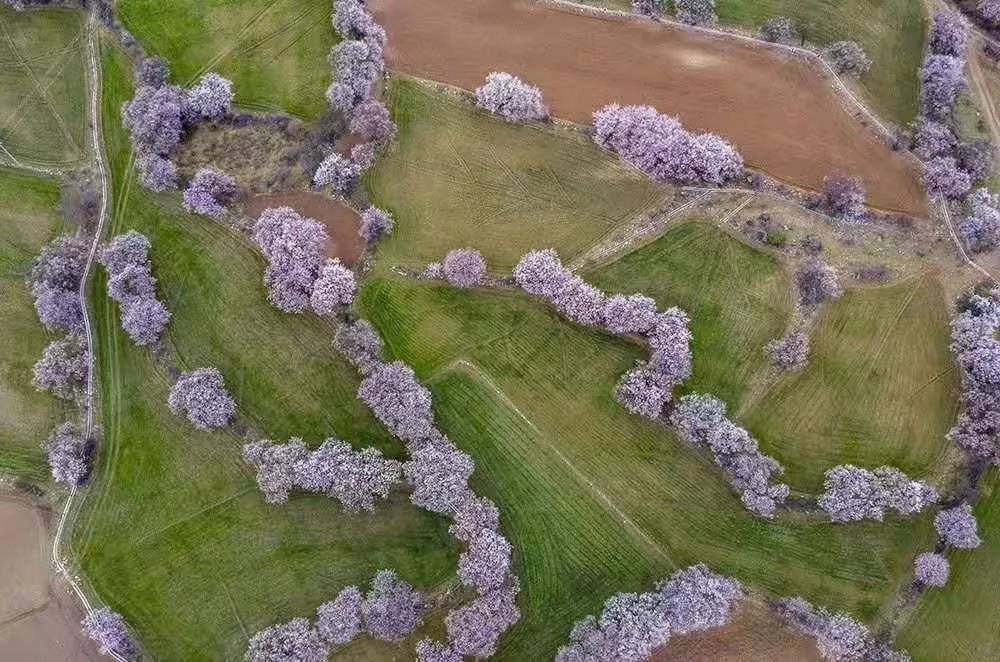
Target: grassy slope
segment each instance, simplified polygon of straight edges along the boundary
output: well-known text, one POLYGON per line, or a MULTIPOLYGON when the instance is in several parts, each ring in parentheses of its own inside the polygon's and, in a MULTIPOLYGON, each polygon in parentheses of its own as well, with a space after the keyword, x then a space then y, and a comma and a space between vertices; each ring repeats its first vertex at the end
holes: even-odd
MULTIPOLYGON (((418 586, 432 587, 453 575, 457 554, 443 520, 416 509, 400 494, 372 515, 346 516, 332 500, 317 496, 296 496, 285 506, 266 506, 240 456, 241 439, 231 432, 202 433, 168 412, 165 402, 170 380, 148 351, 135 348, 119 330, 117 306, 103 295, 103 275, 94 284, 105 440, 99 454, 96 483, 91 487, 73 541, 75 554, 95 589, 135 627, 148 651, 159 660, 240 659, 247 635, 277 620, 307 614, 345 584, 365 582, 378 568, 393 567, 418 586)), ((356 375, 329 348, 330 331, 314 319, 279 314, 264 301, 261 280, 263 264, 246 243, 210 221, 182 213, 174 195, 152 195, 138 188, 130 172, 127 139, 119 127, 117 108, 131 93, 126 60, 115 50, 105 52, 105 129, 114 183, 113 233, 135 227, 148 234, 153 242, 152 260, 160 294, 174 314, 169 340, 183 367, 219 366, 246 419, 276 437, 296 433, 314 441, 334 432, 359 445, 375 444, 398 456, 401 449, 355 399, 356 375)))
POLYGON ((678 443, 666 430, 627 413, 609 397, 615 380, 643 354, 640 347, 565 323, 548 310, 516 293, 471 293, 439 286, 378 279, 370 281, 361 292, 364 312, 382 331, 392 355, 409 360, 422 378, 433 383, 436 409, 446 432, 477 459, 476 483, 496 496, 503 511, 503 526, 516 545, 519 571, 524 579, 524 621, 504 643, 504 659, 533 659, 552 654, 577 618, 592 612, 613 592, 642 589, 674 568, 700 561, 774 594, 797 594, 871 619, 908 574, 913 555, 930 542, 928 518, 853 526, 836 526, 795 516, 770 525, 748 516, 709 461, 678 443), (452 363, 463 358, 476 367, 452 363))
POLYGON ((940 286, 929 275, 885 288, 850 290, 827 310, 812 335, 810 363, 805 370, 779 379, 743 417, 766 451, 783 463, 795 486, 812 491, 820 491, 825 467, 847 462, 868 466, 891 464, 914 476, 927 474, 947 443, 944 436, 955 419, 958 384, 948 346, 948 316, 940 286))
POLYGON ((1000 584, 1000 475, 994 470, 981 484, 981 497, 975 509, 982 545, 976 550, 950 550, 947 555, 952 567, 949 582, 944 588, 930 590, 923 597, 918 609, 901 632, 898 641, 900 646, 908 650, 915 662, 930 662, 938 660, 1000 660, 1000 607, 997 600, 997 588, 1000 584))
MULTIPOLYGON (((86 98, 82 51, 83 13, 64 9, 37 10, 18 12, 3 4, 0 8, 0 143, 20 160, 40 165, 59 166, 78 163, 84 156, 86 145, 86 122, 84 104, 86 98)), ((6 155, 0 149, 0 158, 6 161, 6 155)))
POLYGON ((657 188, 598 149, 582 136, 508 124, 472 107, 409 81, 396 79, 391 88, 391 106, 401 132, 392 152, 378 163, 368 180, 374 204, 390 209, 398 219, 395 234, 378 246, 381 266, 400 264, 419 266, 441 259, 449 249, 468 245, 480 249, 493 267, 509 270, 526 251, 540 247, 555 247, 566 261, 609 231, 657 201, 657 188))
POLYGON ((175 84, 188 85, 206 71, 216 71, 233 81, 238 105, 255 109, 289 113, 308 118, 315 117, 326 108, 325 92, 331 77, 326 55, 337 40, 330 22, 332 7, 330 0, 196 0, 122 0, 117 4, 121 20, 150 53, 164 57, 170 62, 175 84))
POLYGON ((4 339, 0 344, 0 472, 39 482, 47 480, 48 470, 39 444, 62 418, 63 408, 55 397, 35 391, 31 385, 33 364, 40 357, 49 337, 37 319, 30 292, 23 282, 31 261, 43 245, 62 230, 63 220, 57 210, 59 191, 56 183, 11 170, 0 168, 0 232, 0 335, 4 339))
POLYGON ((765 366, 766 359, 760 348, 768 341, 784 333, 791 315, 790 282, 779 263, 773 257, 751 249, 706 223, 687 223, 672 228, 660 239, 625 256, 613 264, 586 275, 586 279, 608 292, 643 292, 655 298, 660 307, 679 306, 691 314, 695 365, 694 377, 684 385, 686 390, 713 393, 727 402, 732 411, 736 411, 742 402, 753 375, 765 366))
MULTIPOLYGON (((914 0, 716 0, 717 12, 721 23, 755 30, 767 19, 773 16, 788 16, 806 31, 808 41, 823 46, 838 40, 854 40, 860 43, 873 61, 871 72, 860 82, 864 95, 881 117, 901 125, 908 123, 916 116, 918 88, 917 73, 922 57, 925 26, 922 3, 914 0)), ((610 7, 624 11, 630 11, 630 0, 581 0, 586 4, 610 7)))

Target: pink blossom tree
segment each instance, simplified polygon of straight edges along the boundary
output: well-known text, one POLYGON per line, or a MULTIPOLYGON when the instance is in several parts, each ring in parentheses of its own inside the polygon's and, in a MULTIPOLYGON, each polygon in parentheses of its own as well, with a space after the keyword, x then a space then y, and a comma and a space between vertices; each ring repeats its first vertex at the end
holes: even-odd
POLYGON ((236 404, 226 389, 221 373, 216 368, 201 368, 182 374, 169 393, 168 404, 170 411, 175 415, 184 414, 195 427, 205 430, 227 426, 235 414, 236 404))
POLYGON ((959 505, 942 511, 937 514, 934 520, 935 529, 943 542, 950 546, 961 549, 972 549, 977 547, 982 543, 977 531, 977 521, 969 504, 964 502, 959 505))
POLYGON ((972 187, 972 182, 968 174, 959 168, 957 161, 954 157, 938 157, 926 163, 923 175, 923 183, 931 197, 939 199, 960 199, 966 196, 972 187))
POLYGON ((49 392, 60 399, 73 400, 86 383, 90 358, 85 339, 77 335, 70 335, 52 342, 46 347, 40 360, 33 367, 33 384, 36 389, 49 392))
POLYGON ((376 575, 362 605, 361 609, 367 632, 377 639, 391 642, 400 641, 421 624, 427 601, 426 596, 415 590, 392 570, 381 570, 376 575))
POLYGON ((945 557, 936 553, 928 552, 919 555, 915 560, 914 565, 914 569, 915 579, 926 586, 941 587, 947 584, 948 579, 950 572, 950 565, 945 557))
POLYGON ((467 288, 474 287, 484 280, 486 273, 486 262, 478 250, 470 248, 454 249, 447 254, 443 262, 443 273, 448 282, 457 287, 467 288))
POLYGON ((919 72, 921 87, 921 104, 924 116, 936 121, 947 121, 951 116, 959 90, 965 86, 964 69, 964 60, 952 56, 931 54, 925 60, 919 72))
POLYGON ((272 626, 260 631, 250 639, 245 656, 246 662, 326 662, 329 656, 329 650, 317 631, 306 618, 298 618, 285 623, 272 626))
POLYGON ((867 215, 865 204, 866 194, 862 180, 856 177, 832 176, 824 179, 824 190, 828 206, 836 216, 848 220, 858 222, 863 221, 867 215))
POLYGON ((144 346, 152 344, 158 341, 171 318, 171 314, 164 304, 154 297, 141 297, 130 301, 124 306, 122 316, 122 328, 134 343, 139 346, 144 346))
POLYGON ((322 604, 317 610, 317 631, 322 640, 330 646, 343 645, 351 642, 358 634, 361 629, 361 610, 363 602, 363 597, 357 586, 348 586, 340 591, 334 600, 322 604))
POLYGON ((227 205, 232 202, 238 191, 235 181, 227 175, 211 168, 202 168, 196 174, 182 196, 184 207, 190 211, 215 218, 223 217, 227 205))
POLYGON ((327 315, 343 307, 349 306, 353 303, 357 288, 357 285, 354 274, 350 269, 340 263, 339 259, 328 259, 324 264, 314 285, 310 300, 313 310, 320 315, 327 315))
POLYGON ((976 253, 980 253, 993 249, 1000 241, 1000 199, 985 188, 978 188, 968 196, 966 203, 966 211, 959 223, 959 231, 964 241, 970 250, 976 253))
POLYGON ((809 336, 801 331, 787 334, 781 338, 770 341, 764 349, 774 366, 782 370, 789 371, 799 370, 807 363, 809 352, 809 336))
POLYGON ((493 72, 487 76, 486 83, 475 90, 477 105, 511 122, 525 122, 535 120, 542 120, 548 117, 548 110, 543 101, 540 89, 526 83, 516 76, 505 72, 493 72))
POLYGON ((837 271, 818 258, 814 258, 804 262, 796 272, 795 279, 799 295, 800 302, 804 305, 816 305, 825 301, 840 298, 843 292, 838 282, 837 271))
POLYGON ((77 426, 70 422, 65 422, 54 429, 42 447, 46 453, 53 479, 71 486, 78 486, 85 482, 90 473, 93 444, 81 434, 77 426))
POLYGON ((840 41, 830 44, 824 51, 824 56, 838 74, 848 75, 857 78, 864 76, 869 70, 872 62, 858 42, 846 40, 848 41, 840 41))
POLYGON ((373 206, 370 206, 362 212, 359 233, 364 240, 369 243, 373 243, 383 236, 390 234, 394 227, 394 221, 392 215, 386 211, 373 206))
POLYGON ((662 413, 664 405, 671 397, 672 384, 662 375, 655 371, 643 366, 631 370, 625 373, 616 386, 615 391, 615 399, 632 413, 636 414, 655 420, 659 418, 662 413))
POLYGON ((430 392, 417 381, 412 369, 404 363, 398 362, 378 365, 362 380, 358 390, 358 396, 372 411, 375 416, 396 436, 408 442, 416 442, 430 437, 434 431, 430 392))
POLYGON ((349 127, 350 131, 361 136, 367 141, 371 142, 381 148, 390 144, 397 132, 397 126, 392 120, 388 111, 384 105, 374 98, 368 98, 359 104, 352 112, 349 127))
POLYGON ((328 237, 323 225, 313 219, 303 217, 288 206, 264 210, 254 227, 253 237, 269 263, 264 278, 270 302, 284 312, 296 313, 301 312, 309 306, 314 283, 319 276, 324 257, 324 250, 328 237))
POLYGON ((487 658, 495 654, 499 638, 514 624, 520 619, 520 611, 516 605, 516 598, 519 591, 519 586, 515 578, 510 584, 492 590, 476 598, 468 605, 451 611, 445 618, 445 623, 452 649, 459 654, 479 658, 487 658))
POLYGON ((969 39, 969 29, 964 19, 955 11, 938 11, 934 13, 928 43, 931 52, 942 55, 964 58, 968 47, 969 39))
POLYGON ((456 448, 447 438, 442 437, 423 444, 411 451, 411 459, 404 464, 404 473, 408 482, 413 489, 411 500, 415 505, 440 514, 453 514, 473 495, 468 487, 468 480, 474 469, 474 464, 470 456, 456 448))
POLYGON ((700 26, 706 26, 713 25, 717 22, 716 7, 716 0, 674 0, 676 11, 676 17, 678 21, 691 25, 700 26))
POLYGON ((82 622, 83 632, 87 637, 96 643, 102 654, 115 653, 127 659, 133 657, 136 652, 136 646, 130 634, 126 623, 122 616, 106 607, 101 607, 89 613, 82 622))
POLYGON ((382 364, 382 356, 383 344, 379 335, 365 319, 351 322, 345 322, 338 327, 335 333, 333 345, 334 349, 344 355, 361 373, 366 375, 376 367, 382 364))
POLYGON ((185 92, 182 108, 184 117, 189 123, 205 120, 211 121, 219 119, 229 112, 235 95, 232 89, 232 83, 215 72, 211 72, 203 74, 197 84, 185 92))
POLYGON ((506 580, 510 568, 512 547, 508 540, 501 534, 493 530, 483 529, 470 541, 468 549, 459 556, 458 576, 464 585, 475 587, 482 595, 499 586, 506 580))
POLYGON ((632 13, 642 16, 656 18, 662 16, 663 10, 660 0, 632 0, 631 5, 632 13))

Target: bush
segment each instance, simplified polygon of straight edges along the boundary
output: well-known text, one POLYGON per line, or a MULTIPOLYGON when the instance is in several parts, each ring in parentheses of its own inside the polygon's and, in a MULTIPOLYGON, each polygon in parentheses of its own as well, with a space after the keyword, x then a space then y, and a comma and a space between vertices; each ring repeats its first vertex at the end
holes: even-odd
POLYGON ((765 233, 764 239, 767 244, 777 248, 783 248, 787 242, 787 233, 782 230, 768 229, 765 233))

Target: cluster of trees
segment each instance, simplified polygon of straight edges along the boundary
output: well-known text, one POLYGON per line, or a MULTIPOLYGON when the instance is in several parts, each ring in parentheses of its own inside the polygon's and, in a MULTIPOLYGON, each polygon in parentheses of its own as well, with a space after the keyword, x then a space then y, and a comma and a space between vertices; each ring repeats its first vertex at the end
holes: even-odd
POLYGON ((450 532, 467 547, 459 557, 459 578, 462 583, 476 589, 478 596, 468 605, 451 610, 445 620, 449 640, 447 644, 426 640, 418 648, 422 660, 447 660, 462 656, 487 657, 493 654, 500 636, 521 618, 516 603, 520 585, 510 566, 511 545, 499 531, 499 517, 496 507, 487 499, 477 497, 467 484, 475 468, 472 458, 461 451, 437 429, 433 416, 431 393, 416 380, 413 369, 401 362, 385 363, 382 357, 382 342, 376 331, 364 320, 345 322, 335 333, 334 348, 344 354, 363 376, 357 395, 390 431, 406 443, 410 457, 402 466, 404 476, 412 490, 411 501, 417 506, 452 518, 450 532))
POLYGON ((352 303, 356 292, 355 275, 337 260, 325 258, 325 246, 329 238, 323 225, 314 219, 302 217, 290 207, 265 209, 254 226, 253 237, 268 262, 264 278, 270 302, 284 312, 299 313, 310 307, 318 314, 325 315, 352 303))
POLYGON ((690 394, 681 397, 670 415, 670 421, 682 440, 694 446, 709 449, 716 464, 723 469, 730 484, 740 493, 745 508, 758 516, 769 519, 774 517, 778 505, 784 502, 789 493, 789 487, 782 483, 771 484, 772 478, 784 472, 782 466, 772 458, 760 452, 757 441, 744 429, 727 418, 725 403, 712 395, 702 394, 690 394))
POLYGON ((38 318, 48 331, 59 331, 76 332, 82 327, 83 313, 80 303, 79 292, 90 246, 81 238, 63 234, 46 245, 35 259, 27 276, 26 282, 35 300, 35 307, 38 318))
POLYGON ((824 184, 824 189, 827 205, 832 213, 839 218, 855 222, 862 222, 868 216, 865 205, 866 193, 864 185, 861 179, 857 177, 837 176, 826 177, 824 184))
POLYGON ((816 609, 807 601, 799 596, 776 601, 771 605, 784 621, 811 636, 816 638, 819 651, 824 659, 833 662, 909 662, 909 656, 895 651, 885 643, 877 641, 868 628, 845 613, 832 613, 823 607, 816 609))
POLYGON ((292 438, 287 444, 277 444, 269 440, 262 440, 246 444, 243 449, 244 460, 257 469, 257 481, 267 503, 285 503, 292 489, 325 494, 338 500, 347 512, 373 511, 377 498, 386 499, 393 486, 401 480, 402 464, 398 461, 384 458, 379 450, 372 448, 355 451, 349 444, 334 438, 328 438, 316 449, 311 451, 300 438, 292 438))
POLYGON ((331 652, 353 641, 359 634, 366 633, 379 640, 390 642, 399 642, 421 624, 428 605, 427 598, 402 579, 392 570, 380 570, 373 579, 368 592, 364 597, 357 586, 349 586, 341 590, 334 600, 324 603, 317 609, 315 626, 306 618, 298 618, 266 628, 251 637, 245 656, 246 662, 326 662, 331 652))
POLYGON ((795 275, 795 280, 800 303, 805 306, 817 305, 829 300, 837 299, 842 296, 843 291, 839 284, 836 270, 818 258, 811 258, 802 263, 795 275))
POLYGON ((238 191, 235 181, 227 175, 211 168, 202 168, 195 175, 183 193, 182 198, 184 207, 193 212, 215 218, 223 217, 227 205, 232 202, 238 191))
POLYGON ((743 171, 743 160, 737 151, 724 139, 712 133, 696 134, 686 131, 677 119, 661 114, 649 106, 623 106, 611 104, 595 112, 593 117, 595 140, 600 146, 618 153, 621 158, 659 182, 722 184, 741 175, 743 171))
POLYGON ((742 586, 735 580, 713 573, 705 565, 698 564, 677 572, 668 579, 657 584, 653 591, 642 593, 620 593, 607 600, 600 616, 588 616, 576 623, 571 631, 569 643, 558 650, 556 662, 605 662, 610 660, 633 662, 648 659, 654 650, 664 645, 671 636, 691 633, 725 625, 744 596, 742 586))
POLYGON ((177 166, 169 158, 182 139, 185 131, 199 122, 217 120, 229 112, 234 95, 231 82, 214 72, 205 73, 193 87, 185 91, 169 83, 169 71, 165 62, 159 58, 148 58, 137 66, 137 88, 133 99, 123 104, 121 111, 123 124, 130 134, 140 170, 142 184, 153 191, 163 191, 177 187, 177 166))
POLYGON ((347 196, 363 173, 372 165, 377 150, 389 144, 397 132, 397 128, 384 105, 372 96, 374 85, 384 70, 384 51, 386 43, 386 33, 367 10, 363 0, 340 0, 334 4, 333 27, 343 38, 331 51, 330 60, 333 71, 333 82, 327 91, 327 97, 332 107, 342 113, 347 120, 349 130, 363 138, 364 142, 353 147, 348 157, 331 150, 314 173, 313 182, 318 187, 328 186, 338 195, 347 196))
POLYGON ((800 369, 806 365, 810 349, 809 336, 803 332, 789 332, 781 338, 770 341, 764 348, 773 365, 782 370, 791 371, 800 369))
POLYGON ((952 320, 951 349, 956 356, 962 377, 962 412, 947 436, 976 461, 1000 464, 1000 444, 997 439, 1000 434, 1000 343, 995 336, 1000 324, 1000 292, 995 291, 987 296, 972 295, 965 300, 964 310, 952 320))
POLYGON ((533 120, 545 120, 550 112, 543 101, 541 89, 526 83, 516 76, 505 72, 492 72, 487 76, 486 83, 475 90, 477 105, 511 122, 525 122, 533 120))
POLYGON ((86 636, 97 644, 102 654, 108 654, 113 652, 127 659, 131 659, 137 654, 137 647, 129 632, 127 625, 122 616, 106 607, 95 609, 82 620, 83 632, 86 636))
POLYGON ((108 273, 107 288, 108 296, 119 303, 122 312, 121 317, 122 327, 136 345, 144 346, 158 342, 171 316, 165 305, 154 296, 156 279, 152 276, 149 258, 150 241, 142 234, 134 230, 113 238, 101 251, 99 260, 108 273))
POLYGON ((168 407, 174 415, 184 414, 195 427, 204 430, 225 427, 235 414, 236 408, 235 402, 226 389, 221 373, 216 368, 202 368, 183 373, 173 386, 168 397, 168 407))
POLYGON ((95 447, 94 441, 85 437, 76 425, 67 421, 53 429, 47 441, 41 445, 46 454, 54 480, 72 486, 82 485, 90 475, 92 457, 95 447))
POLYGON ((840 465, 827 470, 824 480, 824 492, 819 499, 818 504, 834 522, 851 522, 869 519, 881 522, 884 518, 886 510, 893 510, 902 515, 917 513, 938 500, 938 494, 932 487, 920 481, 912 480, 896 468, 885 466, 870 470, 850 465, 840 465))
POLYGON ((601 328, 618 335, 643 337, 651 348, 650 360, 626 373, 615 388, 616 399, 632 412, 654 419, 659 417, 674 388, 690 376, 692 368, 690 346, 691 334, 688 328, 689 319, 685 312, 675 307, 659 313, 654 300, 641 294, 609 296, 587 283, 564 267, 555 251, 549 249, 532 251, 523 256, 513 271, 515 282, 526 292, 547 301, 568 318, 578 323, 601 328))

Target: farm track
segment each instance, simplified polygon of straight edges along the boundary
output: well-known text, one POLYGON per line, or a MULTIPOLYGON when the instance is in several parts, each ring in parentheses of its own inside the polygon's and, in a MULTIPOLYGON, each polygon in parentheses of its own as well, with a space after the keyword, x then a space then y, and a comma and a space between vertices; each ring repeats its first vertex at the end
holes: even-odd
POLYGON ((593 111, 610 102, 649 103, 670 114, 676 114, 690 129, 716 131, 734 143, 750 164, 784 181, 815 190, 822 188, 824 178, 836 172, 849 172, 865 179, 873 206, 927 218, 927 202, 918 180, 918 166, 909 158, 893 152, 849 112, 838 79, 831 80, 815 62, 756 42, 678 28, 672 25, 582 14, 573 9, 544 6, 525 0, 471 0, 458 6, 439 0, 415 4, 396 0, 372 0, 372 9, 389 34, 387 55, 390 67, 408 74, 469 89, 477 87, 491 70, 508 70, 541 87, 556 116, 589 125, 593 111))

